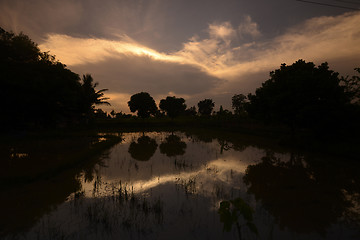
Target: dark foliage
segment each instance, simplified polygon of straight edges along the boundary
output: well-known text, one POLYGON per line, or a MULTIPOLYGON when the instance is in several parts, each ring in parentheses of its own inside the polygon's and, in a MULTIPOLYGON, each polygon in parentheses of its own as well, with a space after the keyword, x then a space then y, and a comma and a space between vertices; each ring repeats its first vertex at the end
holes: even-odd
POLYGON ((180 115, 184 114, 186 107, 185 100, 182 98, 176 98, 175 96, 171 97, 169 95, 166 99, 162 99, 160 102, 159 106, 161 110, 165 111, 168 117, 169 116, 170 118, 174 118, 180 115))
POLYGON ((196 108, 194 105, 193 107, 189 107, 191 108, 186 109, 184 114, 187 116, 196 116, 197 113, 196 108))
POLYGON ((219 117, 231 117, 233 115, 232 112, 226 109, 224 110, 222 106, 221 104, 218 112, 215 112, 215 115, 219 117))
POLYGON ((81 110, 89 115, 93 113, 94 111, 94 105, 98 105, 103 104, 109 105, 111 104, 105 100, 108 100, 109 98, 104 97, 104 92, 108 90, 109 89, 103 89, 96 91, 95 88, 97 87, 98 83, 94 83, 93 80, 92 76, 89 74, 85 74, 87 75, 83 75, 81 89, 82 87, 82 103, 83 103, 82 107, 84 108, 81 110))
POLYGON ((157 113, 157 108, 156 104, 154 100, 150 95, 149 93, 145 92, 141 92, 131 96, 131 98, 128 104, 129 107, 131 112, 136 112, 137 110, 137 115, 142 118, 146 118, 157 113))
POLYGON ((232 98, 232 107, 236 115, 245 116, 246 114, 245 105, 246 107, 246 99, 247 99, 245 95, 241 94, 235 94, 232 98))
POLYGON ((211 100, 213 99, 205 99, 203 100, 198 102, 198 110, 200 115, 206 116, 210 116, 215 105, 215 103, 211 100))
POLYGON ((82 83, 78 75, 67 69, 65 65, 59 62, 52 56, 45 52, 41 52, 36 43, 32 42, 29 37, 21 33, 18 35, 6 31, 0 28, 0 82, 2 87, 3 101, 1 124, 4 128, 13 127, 40 127, 66 125, 80 122, 85 120, 88 121, 92 114, 94 104, 104 103, 103 92, 107 90, 94 91, 97 83, 93 84, 93 80, 90 75, 84 75, 82 83))
MULTIPOLYGON (((351 78, 347 76, 348 77, 343 77, 341 78, 341 82, 345 89, 347 96, 350 100, 351 103, 355 105, 360 105, 360 76, 353 75, 351 78)), ((355 68, 354 70, 358 73, 360 74, 360 68, 355 68)))
POLYGON ((307 62, 300 60, 289 66, 282 64, 280 68, 270 73, 270 79, 263 83, 261 87, 256 90, 255 95, 249 93, 248 97, 250 102, 247 106, 247 110, 251 117, 263 120, 266 122, 276 122, 283 123, 293 128, 306 128, 320 130, 327 130, 330 128, 338 128, 350 119, 350 115, 354 113, 350 101, 349 95, 340 80, 337 73, 329 69, 328 64, 324 63, 317 67, 311 62, 307 62))

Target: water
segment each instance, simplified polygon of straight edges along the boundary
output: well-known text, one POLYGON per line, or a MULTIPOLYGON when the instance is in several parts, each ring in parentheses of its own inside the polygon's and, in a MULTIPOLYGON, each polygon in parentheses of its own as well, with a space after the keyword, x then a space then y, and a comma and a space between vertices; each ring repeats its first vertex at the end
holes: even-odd
POLYGON ((2 188, 2 202, 1 239, 360 239, 360 194, 358 167, 331 156, 288 151, 241 136, 228 136, 205 134, 192 134, 180 132, 137 132, 117 134, 122 139, 94 150, 108 141, 107 134, 99 134, 95 139, 67 143, 56 141, 45 148, 40 143, 27 147, 25 143, 6 153, 8 163, 4 165, 3 182, 8 179, 16 179, 21 183, 2 188), (69 161, 68 167, 59 168, 43 163, 56 160, 60 162, 69 161), (78 159, 84 158, 81 164, 71 165, 73 154, 78 159), (32 171, 28 167, 37 160, 39 164, 32 171), (25 179, 27 184, 17 179, 25 179), (24 164, 30 165, 23 169, 24 164), (43 171, 37 170, 43 166, 43 171))

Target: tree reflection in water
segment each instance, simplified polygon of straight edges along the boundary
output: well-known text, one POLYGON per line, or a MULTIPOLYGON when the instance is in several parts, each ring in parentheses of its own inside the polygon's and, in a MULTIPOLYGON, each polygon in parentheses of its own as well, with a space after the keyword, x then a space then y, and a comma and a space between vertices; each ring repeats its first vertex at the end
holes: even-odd
POLYGON ((17 234, 25 231, 30 228, 47 213, 51 212, 59 205, 66 201, 70 194, 79 192, 81 188, 81 184, 78 177, 84 173, 86 177, 92 179, 95 165, 101 162, 108 149, 121 141, 121 137, 96 135, 92 136, 79 136, 75 134, 70 136, 42 137, 28 137, 24 139, 14 139, 1 144, 0 151, 0 159, 1 163, 0 174, 0 196, 0 210, 1 214, 0 223, 0 237, 8 235, 17 234))
POLYGON ((166 138, 165 141, 160 144, 160 151, 161 153, 167 155, 165 156, 171 157, 179 155, 184 155, 186 150, 187 145, 186 144, 185 142, 181 141, 181 138, 176 135, 172 134, 166 138))
POLYGON ((20 187, 10 187, 1 190, 2 197, 0 209, 4 217, 0 220, 0 238, 11 239, 23 235, 25 239, 48 239, 52 238, 85 239, 228 239, 314 239, 325 238, 334 233, 340 239, 358 239, 349 234, 359 234, 351 226, 342 224, 346 221, 360 225, 359 202, 360 197, 358 166, 347 164, 339 158, 332 160, 308 154, 292 154, 280 147, 274 148, 268 140, 264 144, 233 134, 201 134, 157 132, 141 133, 124 133, 122 144, 116 144, 106 156, 104 151, 116 143, 101 142, 103 146, 92 144, 93 140, 74 139, 68 143, 47 144, 34 142, 25 148, 18 144, 4 149, 0 147, 0 157, 5 156, 0 177, 22 177, 27 184, 20 187), (84 159, 85 163, 80 166, 70 165, 58 175, 41 174, 45 166, 51 166, 55 163, 70 163, 72 159, 84 159), (28 173, 33 176, 39 173, 42 177, 29 183, 28 173))
POLYGON ((229 201, 224 201, 220 202, 220 206, 218 212, 220 218, 220 222, 222 222, 224 227, 223 228, 224 231, 229 232, 231 231, 233 225, 235 225, 237 229, 238 235, 240 240, 242 239, 241 228, 247 226, 250 231, 258 236, 258 231, 256 226, 253 222, 253 214, 254 210, 241 198, 237 198, 229 201))
POLYGON ((130 145, 128 151, 133 159, 140 161, 148 161, 154 154, 158 146, 158 145, 155 140, 147 136, 143 135, 137 139, 137 142, 133 141, 130 145))
POLYGON ((344 194, 344 191, 351 193, 359 192, 357 188, 359 184, 359 176, 347 170, 336 167, 330 160, 326 163, 320 164, 316 161, 292 154, 289 161, 282 161, 271 152, 267 152, 266 156, 261 159, 261 162, 255 165, 249 165, 243 179, 248 188, 248 193, 253 194, 257 201, 261 201, 262 205, 272 215, 281 228, 287 227, 293 231, 300 233, 310 233, 315 231, 324 236, 328 227, 333 223, 337 223, 340 219, 352 206, 352 202, 348 200, 344 194))

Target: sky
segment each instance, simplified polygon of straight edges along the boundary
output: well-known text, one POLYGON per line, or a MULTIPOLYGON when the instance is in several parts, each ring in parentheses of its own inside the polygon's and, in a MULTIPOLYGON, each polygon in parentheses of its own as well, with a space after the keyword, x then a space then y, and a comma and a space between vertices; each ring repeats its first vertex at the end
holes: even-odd
POLYGON ((82 74, 90 73, 99 84, 98 89, 109 89, 105 95, 110 98, 111 106, 101 108, 110 111, 130 113, 127 103, 133 94, 144 91, 149 93, 157 103, 168 95, 185 98, 188 107, 196 106, 199 101, 208 98, 214 101, 216 111, 221 105, 226 109, 231 110, 231 97, 235 94, 244 94, 253 93, 261 84, 269 78, 269 72, 279 68, 282 63, 289 65, 300 59, 319 65, 324 62, 328 62, 331 70, 338 72, 343 76, 355 74, 354 67, 360 67, 360 0, 311 0, 307 1, 283 0, 133 0, 0 0, 0 26, 8 31, 23 32, 39 45, 41 51, 48 51, 75 73, 82 74))

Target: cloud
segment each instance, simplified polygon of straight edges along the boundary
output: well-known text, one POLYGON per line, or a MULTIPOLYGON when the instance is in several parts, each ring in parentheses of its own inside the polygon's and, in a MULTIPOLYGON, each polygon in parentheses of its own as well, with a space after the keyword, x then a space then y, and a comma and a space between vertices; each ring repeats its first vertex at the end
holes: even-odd
POLYGON ((140 91, 147 91, 159 98, 168 94, 174 94, 191 99, 194 104, 203 97, 220 99, 218 103, 230 108, 229 101, 223 102, 227 95, 230 100, 232 94, 252 92, 266 80, 270 71, 280 67, 281 63, 291 64, 300 58, 320 64, 325 61, 329 62, 331 68, 343 74, 349 73, 360 61, 360 31, 358 27, 360 15, 357 11, 333 17, 324 16, 310 19, 289 29, 282 34, 272 39, 260 41, 257 37, 261 36, 258 25, 249 16, 245 16, 240 24, 234 27, 230 22, 215 23, 209 24, 206 37, 201 38, 195 35, 187 42, 183 43, 182 50, 164 53, 143 45, 137 42, 126 35, 119 35, 117 39, 94 38, 79 38, 61 34, 49 34, 44 43, 40 45, 42 50, 49 50, 72 69, 80 73, 90 72, 101 82, 101 86, 111 89, 111 93, 123 96, 140 91))
MULTIPOLYGON (((217 85, 221 83, 220 79, 210 75, 191 65, 159 60, 155 60, 149 56, 123 55, 122 54, 118 57, 108 59, 99 63, 88 64, 73 66, 74 71, 85 73, 88 69, 92 69, 91 73, 101 82, 111 85, 112 91, 123 93, 135 93, 141 91, 146 91, 154 95, 166 94, 170 92, 181 95, 191 95, 205 92, 213 88, 217 85)), ((105 88, 111 88, 107 86, 105 88)))
MULTIPOLYGON (((269 78, 269 72, 280 67, 281 63, 291 64, 299 59, 303 59, 319 64, 326 61, 330 63, 330 68, 339 72, 343 75, 353 74, 353 68, 359 66, 360 62, 360 31, 358 27, 360 20, 360 13, 354 12, 332 17, 319 17, 310 19, 301 24, 294 26, 275 38, 265 41, 259 41, 241 42, 237 45, 227 43, 217 37, 211 35, 205 39, 193 39, 189 42, 184 44, 184 48, 176 54, 204 66, 203 68, 216 77, 227 80, 222 85, 218 85, 208 93, 211 97, 220 99, 217 105, 222 104, 229 108, 231 102, 222 100, 226 94, 230 100, 232 94, 253 92, 263 82, 269 78)), ((242 22, 238 28, 238 34, 246 32, 254 37, 259 35, 258 29, 257 25, 249 20, 242 22)), ((232 42, 236 42, 236 37, 230 34, 226 36, 233 36, 232 42)), ((222 23, 222 27, 227 26, 232 29, 231 25, 222 23)))
POLYGON ((236 34, 236 32, 233 28, 230 22, 223 22, 225 23, 217 24, 210 24, 209 27, 209 32, 210 38, 219 39, 223 40, 225 43, 229 44, 236 34))
MULTIPOLYGON (((340 58, 352 58, 356 59, 360 54, 360 42, 358 24, 360 17, 360 13, 349 13, 335 17, 321 17, 311 19, 300 25, 294 27, 283 34, 269 41, 244 43, 237 46, 229 46, 216 38, 205 39, 194 41, 184 44, 184 48, 177 53, 186 59, 192 59, 196 62, 205 64, 210 70, 208 71, 219 77, 230 79, 252 72, 256 72, 263 71, 270 68, 277 67, 284 62, 290 64, 301 58, 310 61, 329 61, 340 58)), ((248 28, 244 27, 245 22, 238 27, 242 29, 247 29, 255 35, 259 34, 252 22, 247 21, 248 28)))
POLYGON ((83 5, 78 1, 72 1, 66 0, 62 1, 48 0, 50 1, 38 0, 27 1, 15 0, 4 0, 0 2, 0 22, 5 29, 11 30, 17 32, 23 31, 25 33, 35 37, 38 41, 42 36, 38 37, 38 33, 51 32, 57 32, 72 28, 81 22, 81 16, 83 12, 83 5))
MULTIPOLYGON (((360 15, 357 11, 333 17, 324 16, 310 19, 301 24, 288 29, 285 33, 267 41, 259 41, 245 42, 238 45, 227 44, 215 37, 206 39, 193 40, 185 44, 183 49, 177 53, 187 59, 191 59, 199 64, 204 64, 209 73, 221 79, 227 79, 222 85, 218 85, 207 94, 214 98, 219 98, 218 107, 221 103, 230 109, 230 100, 226 101, 222 100, 227 95, 229 99, 236 93, 244 93, 253 92, 256 88, 261 86, 261 83, 268 79, 270 71, 279 68, 281 63, 291 64, 299 59, 303 59, 319 64, 326 61, 330 63, 330 68, 339 72, 343 75, 353 74, 353 68, 360 66, 360 30, 357 25, 360 21, 360 15)), ((257 25, 253 23, 249 20, 242 23, 238 29, 244 30, 239 33, 252 33, 254 37, 259 35, 257 25)))
POLYGON ((43 50, 48 50, 55 54, 59 60, 71 66, 89 63, 94 63, 101 62, 110 58, 127 56, 131 55, 140 56, 145 56, 150 57, 155 60, 162 60, 172 62, 181 61, 178 57, 165 54, 152 49, 137 43, 126 35, 119 35, 117 40, 111 40, 95 38, 79 38, 61 34, 49 34, 45 42, 38 46, 43 50))
MULTIPOLYGON (((289 29, 286 33, 270 41, 256 44, 248 51, 252 53, 252 58, 248 61, 237 64, 225 70, 222 75, 235 76, 244 73, 244 69, 253 69, 256 71, 261 71, 261 68, 272 68, 277 67, 282 63, 290 64, 299 59, 304 59, 308 61, 313 61, 318 64, 325 61, 331 62, 346 58, 348 62, 353 60, 353 65, 347 67, 351 69, 359 63, 360 49, 360 39, 358 36, 360 32, 357 26, 360 19, 360 13, 349 13, 335 17, 322 17, 311 19, 302 24, 289 29)), ((334 69, 340 71, 346 69, 337 69, 334 65, 334 69)))
POLYGON ((216 23, 210 24, 208 31, 209 35, 208 38, 203 39, 199 39, 196 37, 191 38, 189 42, 183 44, 183 48, 179 51, 175 53, 176 56, 180 56, 195 65, 199 66, 217 77, 221 77, 217 72, 235 65, 239 60, 248 56, 250 51, 247 54, 246 52, 253 43, 249 43, 246 39, 249 37, 254 38, 261 35, 258 29, 258 25, 252 21, 250 16, 245 16, 240 25, 235 29, 230 22, 216 23))
POLYGON ((125 112, 129 112, 127 103, 131 95, 143 91, 147 92, 156 99, 157 104, 162 99, 169 95, 174 96, 180 96, 186 99, 190 98, 195 95, 204 93, 209 91, 217 85, 221 84, 223 81, 200 70, 192 65, 153 59, 151 56, 118 54, 116 58, 108 58, 107 60, 95 63, 88 63, 81 65, 74 65, 71 69, 78 73, 85 73, 90 71, 95 80, 100 82, 100 88, 106 88, 110 89, 106 95, 110 97, 112 106, 107 109, 120 109, 125 112))
POLYGON ((248 15, 246 15, 243 20, 243 22, 239 25, 238 29, 238 33, 242 39, 248 35, 254 38, 261 36, 258 25, 257 23, 252 21, 251 17, 248 15))

